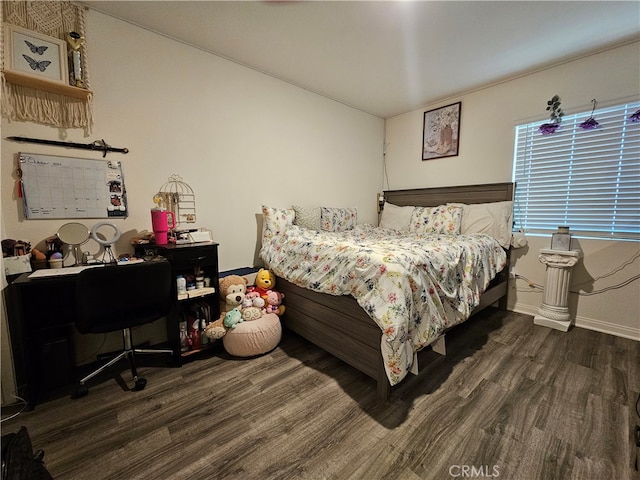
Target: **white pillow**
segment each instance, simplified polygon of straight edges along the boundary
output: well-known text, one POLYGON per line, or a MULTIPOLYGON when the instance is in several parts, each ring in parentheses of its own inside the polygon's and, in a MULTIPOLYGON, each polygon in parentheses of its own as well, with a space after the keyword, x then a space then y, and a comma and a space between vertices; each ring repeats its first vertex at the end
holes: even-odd
POLYGON ((408 231, 414 209, 414 206, 399 206, 385 202, 382 212, 379 225, 382 228, 391 229, 401 231, 408 231))
POLYGON ((317 231, 321 230, 321 207, 306 207, 298 206, 294 205, 293 208, 295 212, 295 217, 294 224, 295 224, 301 227, 317 231))
POLYGON ((495 202, 475 204, 451 204, 463 207, 462 220, 460 234, 485 233, 493 237, 505 248, 509 248, 511 241, 513 210, 513 201, 503 201, 501 202, 495 202))

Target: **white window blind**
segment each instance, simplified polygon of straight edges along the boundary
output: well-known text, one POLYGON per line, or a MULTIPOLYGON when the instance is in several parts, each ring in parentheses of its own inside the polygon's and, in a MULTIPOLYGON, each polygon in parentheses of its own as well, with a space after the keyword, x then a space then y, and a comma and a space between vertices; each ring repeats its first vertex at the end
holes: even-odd
POLYGON ((552 135, 542 135, 538 129, 543 121, 517 126, 514 159, 514 179, 516 186, 514 213, 516 228, 523 228, 530 233, 549 234, 556 231, 558 226, 569 226, 571 233, 577 236, 613 239, 640 240, 640 122, 632 122, 628 118, 640 108, 640 101, 596 110, 593 115, 601 127, 585 131, 578 126, 590 117, 591 111, 574 115, 565 115, 560 128, 552 135))

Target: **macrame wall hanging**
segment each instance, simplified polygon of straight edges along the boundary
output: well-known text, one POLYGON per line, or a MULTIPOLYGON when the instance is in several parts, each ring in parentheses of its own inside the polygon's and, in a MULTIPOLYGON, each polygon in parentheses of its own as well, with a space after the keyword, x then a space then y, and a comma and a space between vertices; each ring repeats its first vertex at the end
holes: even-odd
MULTIPOLYGON (((84 42, 77 46, 79 52, 84 84, 87 93, 78 98, 72 95, 57 93, 14 83, 5 78, 5 51, 6 39, 2 38, 2 88, 2 116, 11 120, 33 122, 65 128, 84 128, 87 134, 91 132, 93 124, 92 98, 87 65, 87 52, 84 42)), ((83 39, 85 35, 85 22, 84 7, 65 1, 0 1, 1 16, 4 23, 23 28, 45 35, 66 41, 69 32, 77 32, 83 39)))

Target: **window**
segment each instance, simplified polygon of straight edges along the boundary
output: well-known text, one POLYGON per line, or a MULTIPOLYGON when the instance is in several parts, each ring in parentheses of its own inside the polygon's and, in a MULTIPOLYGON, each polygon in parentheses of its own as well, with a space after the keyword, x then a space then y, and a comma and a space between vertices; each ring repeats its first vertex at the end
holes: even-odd
POLYGON ((597 109, 593 115, 600 125, 597 129, 583 130, 578 126, 590 117, 591 111, 564 116, 561 127, 552 135, 542 135, 538 129, 543 121, 517 126, 514 159, 514 179, 516 186, 514 213, 516 228, 522 228, 529 233, 549 235, 560 226, 568 226, 574 236, 610 239, 640 240, 640 122, 633 122, 628 118, 640 109, 640 101, 622 105, 597 109))

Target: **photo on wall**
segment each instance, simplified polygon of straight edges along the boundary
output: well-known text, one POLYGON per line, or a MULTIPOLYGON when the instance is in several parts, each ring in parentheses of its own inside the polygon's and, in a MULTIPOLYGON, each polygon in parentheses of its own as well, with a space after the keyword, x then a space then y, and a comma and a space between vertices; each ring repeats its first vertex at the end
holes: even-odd
POLYGON ((427 160, 453 156, 457 156, 459 149, 460 116, 461 108, 461 101, 457 103, 431 110, 424 113, 423 136, 422 161, 427 160))

